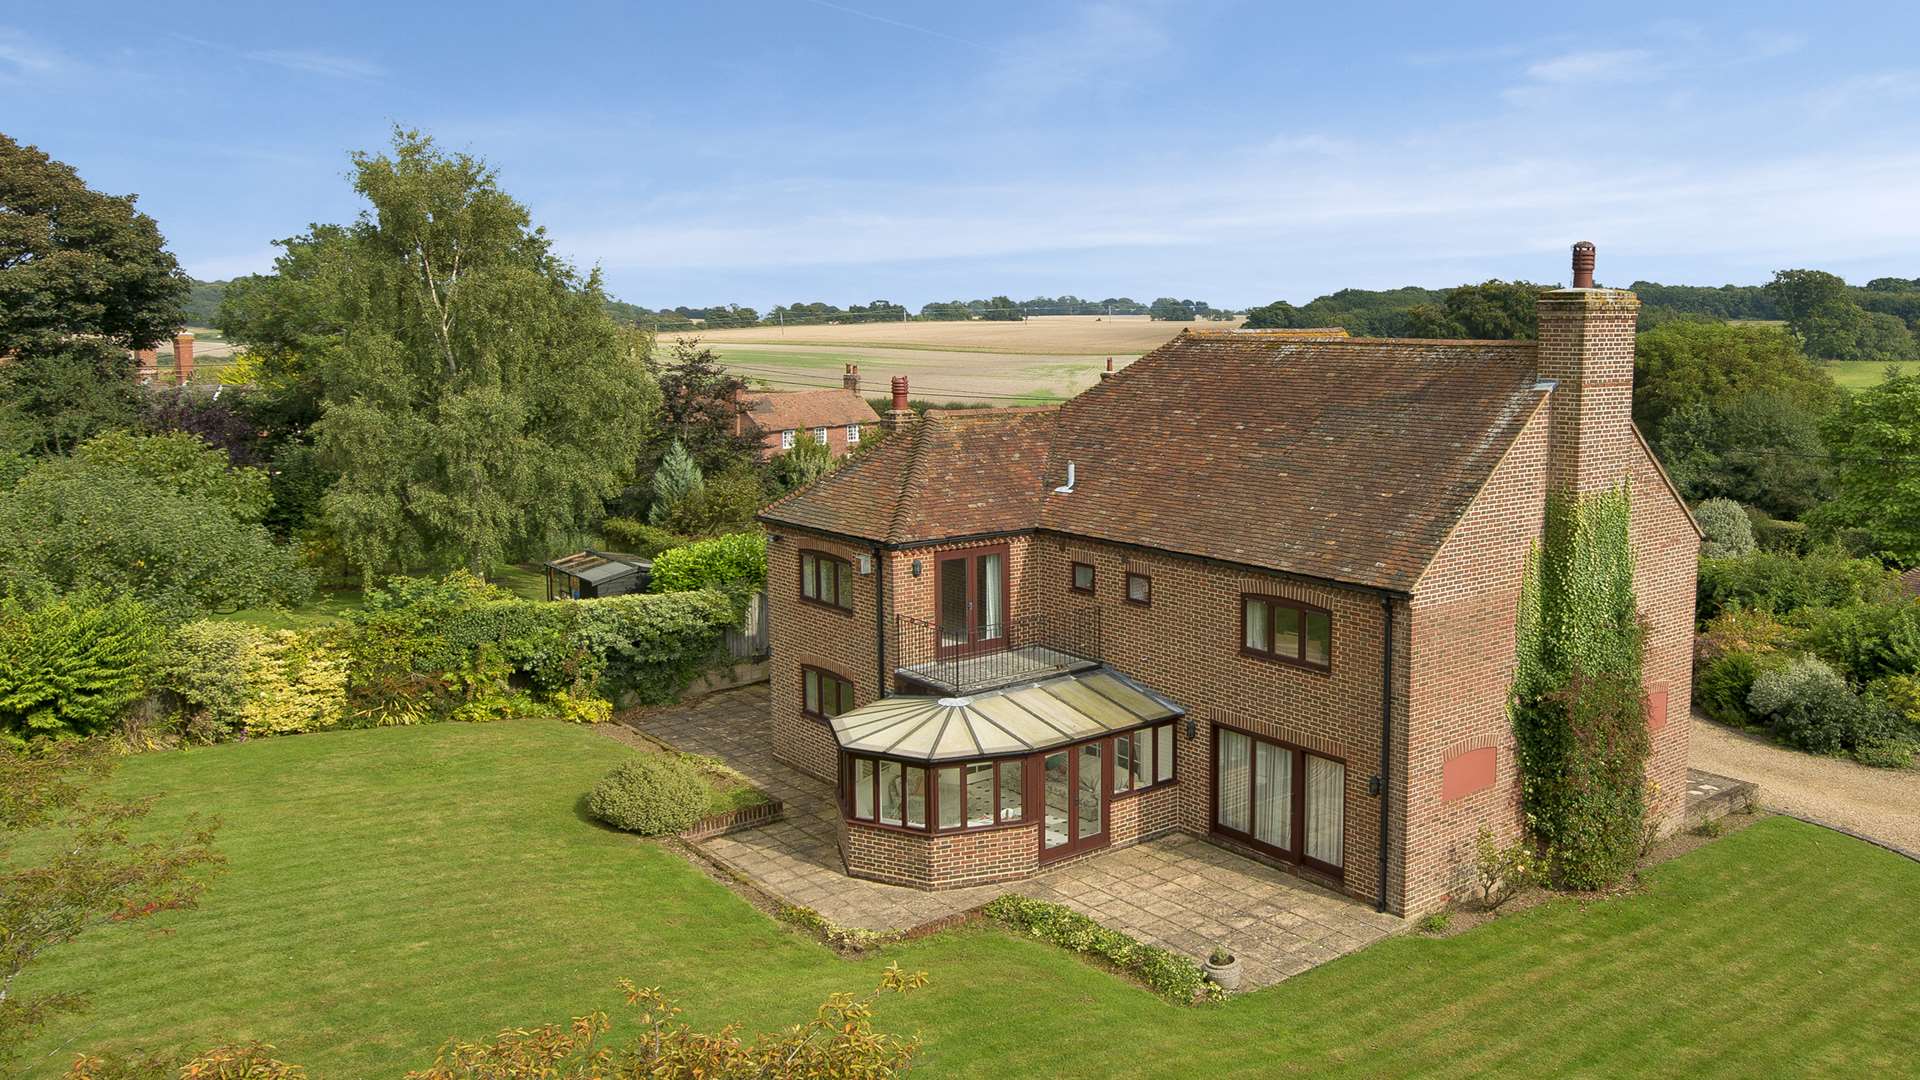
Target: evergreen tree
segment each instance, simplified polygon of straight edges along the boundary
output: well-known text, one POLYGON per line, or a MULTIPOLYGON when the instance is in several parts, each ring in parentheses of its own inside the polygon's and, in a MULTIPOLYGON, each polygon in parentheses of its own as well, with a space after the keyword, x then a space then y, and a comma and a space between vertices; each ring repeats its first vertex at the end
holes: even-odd
POLYGON ((649 522, 659 524, 668 519, 679 504, 700 494, 704 486, 704 479, 701 469, 680 441, 675 439, 653 475, 653 500, 649 510, 649 522))

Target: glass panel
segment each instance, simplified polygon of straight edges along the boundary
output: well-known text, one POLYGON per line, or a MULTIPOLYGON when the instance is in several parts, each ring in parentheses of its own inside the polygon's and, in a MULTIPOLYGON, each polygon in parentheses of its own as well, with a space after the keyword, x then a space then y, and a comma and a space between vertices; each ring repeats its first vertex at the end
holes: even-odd
POLYGON ((1162 725, 1155 728, 1157 747, 1155 782, 1163 782, 1173 779, 1175 754, 1174 743, 1174 725, 1162 725))
POLYGON ((1080 747, 1076 791, 1076 839, 1083 840, 1100 834, 1103 828, 1101 795, 1103 747, 1104 741, 1084 744, 1080 747))
POLYGON ((1073 569, 1073 587, 1082 590, 1092 590, 1094 586, 1094 568, 1087 564, 1074 564, 1073 569))
POLYGON ((897 825, 902 824, 902 796, 901 785, 902 763, 883 760, 879 764, 880 808, 879 820, 884 823, 897 825))
POLYGON ((1342 763, 1308 754, 1306 760, 1306 833, 1305 854, 1309 857, 1335 867, 1342 866, 1342 851, 1345 771, 1342 763))
MULTIPOLYGON (((1132 734, 1132 759, 1131 763, 1132 785, 1136 789, 1148 786, 1153 782, 1153 733, 1151 729, 1139 729, 1132 734)), ((1116 758, 1116 769, 1119 764, 1116 758)))
POLYGON ((808 553, 801 553, 801 587, 803 596, 809 598, 817 598, 816 575, 816 557, 808 553))
POLYGON ((1220 827, 1244 833, 1249 831, 1249 807, 1251 756, 1251 739, 1244 734, 1226 730, 1218 730, 1219 764, 1217 783, 1218 798, 1217 819, 1220 827))
POLYGON ((1298 659, 1300 646, 1299 610, 1275 605, 1272 610, 1273 628, 1273 650, 1276 656, 1298 659))
POLYGON ((816 714, 820 712, 819 674, 809 669, 803 672, 804 692, 804 707, 807 712, 816 714))
POLYGON ((1324 666, 1329 663, 1330 643, 1330 615, 1320 612, 1307 612, 1305 616, 1306 636, 1304 657, 1307 662, 1324 666))
POLYGON ((839 715, 853 710, 853 687, 850 682, 838 681, 837 685, 839 689, 839 709, 834 715, 839 715))
POLYGON ((1127 578, 1127 599, 1144 604, 1150 600, 1150 580, 1146 576, 1129 574, 1127 578))
POLYGON ((1115 738, 1115 749, 1113 787, 1114 792, 1121 793, 1129 790, 1132 782, 1132 738, 1126 734, 1115 738))
POLYGON ((836 586, 836 562, 824 558, 819 561, 819 598, 823 603, 838 605, 840 601, 836 586))
POLYGON ((875 764, 872 759, 862 758, 854 758, 854 817, 863 820, 872 820, 874 816, 874 797, 873 782, 875 771, 875 764))
POLYGON ((966 822, 968 826, 986 826, 994 823, 994 764, 990 762, 974 762, 966 765, 966 822))
POLYGON ((1016 760, 1000 762, 999 775, 999 819, 1002 823, 1022 820, 1024 795, 1023 782, 1023 762, 1016 760))
POLYGON ((850 424, 847 429, 847 444, 850 446, 859 444, 861 439, 861 429, 859 424, 850 424))
POLYGON ((941 560, 938 565, 938 584, 939 599, 938 620, 940 641, 942 645, 951 647, 965 644, 969 641, 967 625, 967 562, 963 559, 941 560))
POLYGON ((1259 841, 1281 850, 1290 850, 1292 846, 1292 780, 1293 752, 1265 742, 1255 742, 1255 757, 1253 823, 1252 835, 1259 841))
POLYGON ((1269 649, 1268 632, 1268 605, 1262 600, 1248 598, 1243 601, 1244 621, 1244 631, 1243 644, 1248 649, 1264 652, 1269 649))
POLYGON ((937 798, 939 810, 939 826, 943 829, 959 828, 962 822, 962 791, 961 770, 957 767, 948 767, 937 770, 938 782, 937 798))
POLYGON ((1004 588, 1005 558, 1002 554, 981 555, 978 562, 978 610, 981 614, 980 640, 997 640, 1005 636, 1004 588))
POLYGON ((1066 844, 1069 839, 1069 754, 1061 751, 1046 755, 1043 765, 1045 786, 1044 805, 1043 846, 1051 849, 1066 844))
POLYGON ((927 779, 927 770, 922 767, 909 766, 905 768, 906 791, 906 805, 905 824, 910 827, 924 827, 926 823, 927 779))

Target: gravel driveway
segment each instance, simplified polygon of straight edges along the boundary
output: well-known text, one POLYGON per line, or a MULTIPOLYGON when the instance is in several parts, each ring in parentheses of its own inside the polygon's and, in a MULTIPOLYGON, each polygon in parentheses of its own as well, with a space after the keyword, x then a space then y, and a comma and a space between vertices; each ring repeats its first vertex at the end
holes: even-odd
POLYGON ((1698 768, 1758 784, 1761 805, 1839 826, 1914 851, 1920 851, 1920 770, 1896 770, 1868 767, 1843 759, 1822 757, 1785 749, 1760 737, 1719 725, 1696 714, 1692 721, 1691 765, 1698 768))

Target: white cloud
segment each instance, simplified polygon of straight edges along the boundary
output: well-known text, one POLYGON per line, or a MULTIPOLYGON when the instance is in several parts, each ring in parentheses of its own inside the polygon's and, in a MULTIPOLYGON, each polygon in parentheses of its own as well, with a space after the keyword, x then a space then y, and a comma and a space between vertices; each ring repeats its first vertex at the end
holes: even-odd
POLYGON ((61 52, 16 29, 0 26, 0 79, 33 79, 58 74, 70 68, 73 62, 61 52))
POLYGON ((1534 81, 1554 84, 1615 82, 1640 77, 1647 73, 1653 60, 1653 55, 1648 49, 1621 49, 1576 51, 1562 54, 1530 65, 1525 72, 1534 81))
POLYGON ((380 77, 383 72, 379 66, 358 58, 320 51, 270 49, 251 51, 244 54, 248 59, 304 73, 334 78, 356 80, 370 80, 380 77))

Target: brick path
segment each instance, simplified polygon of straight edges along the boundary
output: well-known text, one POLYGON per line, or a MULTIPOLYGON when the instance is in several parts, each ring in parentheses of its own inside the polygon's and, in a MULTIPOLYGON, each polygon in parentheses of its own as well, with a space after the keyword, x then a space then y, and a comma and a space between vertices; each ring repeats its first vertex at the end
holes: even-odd
POLYGON ((787 819, 744 832, 702 841, 700 847, 789 903, 811 908, 836 925, 877 930, 905 930, 973 908, 1009 891, 1061 903, 1139 939, 1199 959, 1221 942, 1243 959, 1246 988, 1268 985, 1364 946, 1404 926, 1404 921, 1292 876, 1232 854, 1190 835, 1176 834, 1095 857, 1022 882, 932 893, 855 879, 845 875, 837 847, 838 812, 830 786, 778 763, 772 759, 767 687, 763 684, 710 695, 690 705, 623 717, 622 721, 685 750, 719 757, 786 804, 787 819))

